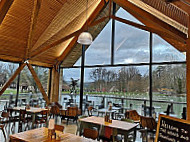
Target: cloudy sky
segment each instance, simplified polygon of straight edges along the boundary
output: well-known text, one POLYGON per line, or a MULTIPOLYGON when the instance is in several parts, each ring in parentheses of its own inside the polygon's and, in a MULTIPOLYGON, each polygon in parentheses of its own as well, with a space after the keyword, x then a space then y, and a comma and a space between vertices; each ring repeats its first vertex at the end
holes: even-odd
MULTIPOLYGON (((115 45, 115 64, 139 63, 149 63, 149 33, 136 28, 116 21, 115 45)), ((93 42, 90 47, 86 50, 85 59, 85 65, 95 65, 110 64, 111 60, 111 20, 93 42)), ((174 61, 186 61, 185 55, 181 53, 166 42, 158 36, 154 34, 153 37, 153 62, 174 61)), ((69 81, 71 77, 78 79, 80 78, 80 69, 64 69, 64 79, 69 81)), ((142 24, 132 16, 123 9, 119 9, 116 15, 118 16, 137 23, 142 24)), ((142 74, 148 73, 148 66, 138 67, 142 74)), ((91 69, 85 69, 85 81, 90 81, 89 77, 89 73, 91 69)), ((80 59, 74 64, 80 66, 80 59)), ((109 68, 117 70, 120 68, 109 68)))

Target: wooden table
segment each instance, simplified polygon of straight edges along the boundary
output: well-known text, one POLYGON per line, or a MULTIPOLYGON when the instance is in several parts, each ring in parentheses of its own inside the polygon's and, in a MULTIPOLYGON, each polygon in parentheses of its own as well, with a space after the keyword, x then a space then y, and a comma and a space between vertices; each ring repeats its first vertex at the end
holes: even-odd
MULTIPOLYGON (((35 121, 36 115, 36 114, 41 112, 42 111, 47 110, 49 109, 41 108, 30 107, 30 109, 26 109, 26 112, 32 115, 32 128, 34 128, 35 121)), ((16 111, 25 110, 25 107, 13 107, 13 110, 16 111)))
POLYGON ((135 136, 134 134, 133 142, 134 140, 135 142, 136 134, 136 128, 138 125, 139 124, 125 122, 123 121, 116 120, 112 120, 112 123, 105 122, 103 117, 99 117, 91 116, 93 117, 82 118, 84 119, 79 119, 79 121, 87 123, 91 123, 103 126, 106 126, 117 130, 118 131, 122 132, 123 135, 124 133, 124 141, 127 142, 128 142, 128 134, 133 131, 134 131, 135 136))
POLYGON ((98 117, 100 113, 101 114, 109 113, 107 114, 111 115, 112 119, 114 119, 114 112, 115 114, 116 110, 111 109, 113 110, 108 110, 108 108, 101 108, 103 109, 98 109, 97 111, 98 113, 98 117))
POLYGON ((84 138, 73 134, 58 132, 60 131, 56 131, 56 140, 53 136, 52 140, 51 137, 48 137, 48 128, 43 127, 41 128, 35 129, 19 133, 11 135, 10 136, 10 140, 11 142, 15 140, 16 142, 16 140, 22 142, 96 142, 96 141, 89 139, 84 138))

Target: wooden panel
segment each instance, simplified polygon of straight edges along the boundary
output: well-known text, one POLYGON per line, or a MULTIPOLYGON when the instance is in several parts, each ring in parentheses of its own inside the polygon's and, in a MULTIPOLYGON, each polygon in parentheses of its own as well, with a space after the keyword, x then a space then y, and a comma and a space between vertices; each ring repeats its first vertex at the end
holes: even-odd
MULTIPOLYGON (((61 56, 56 59, 60 62, 59 63, 63 60, 64 60, 64 59, 69 53, 72 49, 78 38, 78 36, 77 36, 74 38, 73 39, 67 47, 65 51, 64 49, 64 52, 60 55, 61 56)), ((99 3, 98 7, 97 7, 89 18, 87 22, 89 25, 90 25, 100 12, 105 5, 104 1, 101 1, 101 3, 99 3)), ((85 25, 84 23, 83 28, 85 25)))
POLYGON ((3 86, 0 91, 0 97, 2 95, 7 88, 10 84, 11 84, 12 80, 13 82, 16 77, 22 70, 25 66, 26 65, 24 62, 23 65, 22 63, 20 67, 19 65, 19 67, 15 72, 10 78, 3 86))
POLYGON ((44 98, 44 100, 45 100, 47 105, 50 103, 46 93, 43 88, 42 84, 41 84, 39 79, 31 64, 27 64, 28 68, 30 71, 38 87, 38 88, 42 94, 44 98))
POLYGON ((41 5, 42 0, 34 0, 34 7, 32 12, 31 21, 29 33, 27 45, 25 56, 26 56, 25 58, 27 59, 28 58, 29 50, 31 49, 32 45, 32 44, 34 33, 36 29, 36 25, 38 17, 39 12, 41 5))

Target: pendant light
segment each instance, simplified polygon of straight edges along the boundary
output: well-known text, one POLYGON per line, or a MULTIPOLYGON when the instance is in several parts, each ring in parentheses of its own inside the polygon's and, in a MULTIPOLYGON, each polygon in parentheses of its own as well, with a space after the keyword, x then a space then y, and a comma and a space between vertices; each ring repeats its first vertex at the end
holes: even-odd
POLYGON ((82 32, 79 36, 77 41, 79 44, 86 45, 90 45, 91 44, 93 40, 92 36, 88 31, 87 15, 88 9, 88 0, 87 0, 86 9, 86 21, 87 31, 86 32, 82 32))

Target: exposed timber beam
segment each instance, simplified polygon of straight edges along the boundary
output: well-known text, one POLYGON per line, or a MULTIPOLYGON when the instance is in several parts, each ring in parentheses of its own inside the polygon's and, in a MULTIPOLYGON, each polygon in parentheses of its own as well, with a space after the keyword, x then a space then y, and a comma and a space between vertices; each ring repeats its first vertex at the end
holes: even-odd
POLYGON ((186 40, 182 39, 178 39, 178 38, 170 34, 163 31, 158 30, 148 26, 141 25, 137 23, 135 23, 131 21, 118 17, 114 16, 111 16, 111 18, 123 23, 130 25, 139 29, 147 31, 158 34, 159 35, 165 37, 171 38, 180 42, 185 43, 186 43, 186 40))
MULTIPOLYGON (((89 27, 94 26, 102 22, 107 18, 109 18, 109 15, 108 17, 104 17, 98 20, 93 22, 94 19, 96 18, 103 8, 104 6, 105 8, 106 4, 104 1, 101 1, 99 5, 91 15, 87 21, 87 22, 89 26, 89 27)), ((57 59, 57 64, 60 64, 66 57, 71 51, 78 38, 78 36, 75 36, 67 47, 64 51, 57 59)), ((84 28, 86 23, 83 25, 84 28)))
POLYGON ((27 64, 28 68, 30 71, 35 81, 37 86, 38 86, 38 88, 42 94, 44 98, 44 100, 45 100, 47 105, 50 103, 47 95, 45 91, 46 90, 44 90, 39 78, 38 77, 31 64, 27 64))
POLYGON ((120 6, 122 7, 136 18, 140 21, 147 26, 151 27, 158 30, 164 31, 171 34, 172 35, 182 40, 186 40, 187 39, 186 34, 183 33, 171 26, 164 22, 147 12, 138 7, 126 0, 112 0, 115 2, 120 6))
POLYGON ((4 19, 6 15, 14 0, 1 0, 0 3, 0 25, 4 19))
POLYGON ((26 51, 25 55, 25 59, 27 59, 29 55, 28 55, 30 52, 30 50, 32 46, 33 37, 36 29, 36 25, 39 13, 39 12, 41 5, 42 0, 34 0, 34 5, 32 13, 30 27, 29 34, 28 38, 26 51))
POLYGON ((14 80, 21 71, 22 71, 26 64, 24 63, 22 64, 21 64, 15 72, 6 83, 5 83, 0 91, 0 97, 2 95, 7 88, 9 86, 11 86, 9 85, 13 82, 11 81, 15 81, 14 80))

